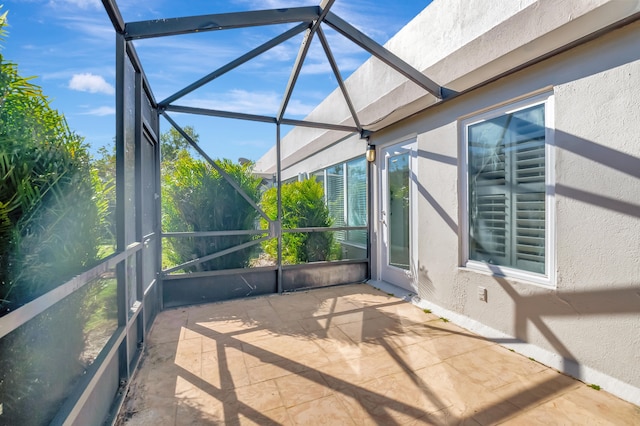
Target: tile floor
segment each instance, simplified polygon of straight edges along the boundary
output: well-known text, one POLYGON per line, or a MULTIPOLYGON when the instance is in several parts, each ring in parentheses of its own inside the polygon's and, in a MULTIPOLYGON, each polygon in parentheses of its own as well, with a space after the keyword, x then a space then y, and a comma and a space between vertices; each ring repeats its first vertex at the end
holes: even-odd
POLYGON ((423 311, 409 303, 363 284, 328 288, 304 292, 190 307, 165 311, 158 315, 147 343, 146 353, 132 383, 119 420, 122 425, 194 425, 226 424, 334 425, 495 424, 595 424, 640 425, 640 408, 568 377, 423 311))

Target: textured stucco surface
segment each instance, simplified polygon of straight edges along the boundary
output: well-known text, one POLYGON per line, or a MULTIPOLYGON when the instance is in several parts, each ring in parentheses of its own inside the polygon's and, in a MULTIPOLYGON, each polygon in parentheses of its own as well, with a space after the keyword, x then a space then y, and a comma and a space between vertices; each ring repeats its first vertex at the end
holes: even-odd
MULTIPOLYGON (((375 142, 379 144, 418 133, 420 164, 419 204, 421 237, 418 242, 419 262, 415 285, 419 297, 565 358, 558 367, 586 380, 585 366, 640 389, 640 365, 636 362, 640 347, 640 135, 640 53, 637 48, 640 24, 636 23, 486 87, 377 135, 375 142), (461 268, 459 194, 457 186, 461 178, 458 167, 461 144, 458 126, 458 118, 546 88, 553 95, 555 130, 555 213, 556 281, 551 289, 530 283, 501 278, 461 268), (488 288, 488 302, 480 302, 477 297, 477 286, 488 288)), ((639 397, 632 389, 623 389, 620 393, 631 399, 639 397)))
MULTIPOLYGON (((454 1, 436 0, 385 44, 386 48, 440 85, 456 91, 463 91, 565 45, 630 15, 640 11, 640 0, 539 0, 503 1, 481 0, 460 0, 454 1)), ((367 128, 376 130, 438 102, 436 97, 429 95, 374 57, 355 71, 345 82, 361 122, 367 128)), ((283 138, 281 156, 285 179, 287 168, 347 135, 340 132, 296 127, 283 138)), ((353 121, 340 91, 336 90, 323 101, 306 119, 312 121, 351 125, 353 121)), ((274 147, 257 162, 256 171, 271 173, 275 172, 276 152, 274 147)))
MULTIPOLYGON (((422 299, 556 356, 542 359, 585 381, 599 380, 600 386, 640 405, 640 242, 640 21, 632 24, 435 107, 375 134, 371 142, 379 146, 417 137, 418 146, 418 201, 420 235, 417 242, 417 265, 413 265, 415 290, 422 299), (462 214, 460 210, 460 119, 538 93, 553 94, 555 198, 553 204, 555 211, 555 281, 546 287, 524 281, 496 277, 461 267, 462 214), (477 287, 487 288, 488 302, 478 301, 477 287)), ((567 38, 567 32, 579 33, 638 10, 638 1, 558 1, 559 13, 548 20, 527 22, 526 17, 549 16, 549 1, 528 2, 505 11, 500 25, 489 19, 477 28, 482 33, 467 35, 461 26, 458 47, 444 43, 453 59, 469 45, 480 50, 466 62, 467 71, 451 71, 451 80, 467 86, 508 64, 518 63, 553 35, 567 38), (497 51, 505 46, 488 46, 490 33, 511 46, 503 53, 497 51), (478 62, 484 48, 489 53, 486 63, 478 62), (507 37, 519 30, 518 43, 507 37), (540 24, 542 31, 533 35, 540 24)), ((284 142, 290 168, 283 173, 284 177, 339 162, 364 152, 364 142, 352 137, 323 151, 323 144, 304 139, 301 133, 284 142)), ((417 54, 402 53, 402 40, 393 38, 388 46, 398 43, 398 54, 407 61, 427 68, 448 67, 447 59, 419 59, 417 54)), ((405 29, 407 38, 424 36, 420 20, 434 18, 441 9, 429 7, 405 29)), ((404 93, 398 102, 412 100, 400 85, 389 93, 404 93)), ((374 169, 373 202, 377 206, 378 183, 374 169)), ((378 217, 374 215, 373 246, 376 251, 378 217)), ((493 2, 487 2, 487 14, 500 14, 493 2)), ((379 277, 375 254, 372 260, 374 278, 379 277)), ((269 164, 268 155, 262 164, 269 164)))

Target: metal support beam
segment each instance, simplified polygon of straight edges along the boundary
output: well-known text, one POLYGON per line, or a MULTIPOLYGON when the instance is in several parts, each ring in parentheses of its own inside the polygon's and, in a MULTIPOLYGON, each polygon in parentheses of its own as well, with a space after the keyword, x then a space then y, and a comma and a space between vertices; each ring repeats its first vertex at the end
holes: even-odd
POLYGON ((335 0, 322 0, 320 7, 321 11, 317 18, 306 32, 302 42, 287 85, 280 108, 277 115, 277 121, 280 122, 283 117, 290 99, 298 77, 310 46, 313 38, 313 36, 322 21, 328 13, 335 0))
POLYGON ((348 132, 356 132, 359 130, 353 126, 340 125, 325 123, 313 122, 304 120, 300 120, 283 118, 280 120, 280 124, 287 125, 302 127, 314 128, 330 130, 334 130, 348 132))
POLYGON ((181 264, 167 269, 162 271, 165 275, 175 271, 183 269, 187 267, 192 266, 230 254, 234 252, 242 250, 259 244, 267 240, 271 237, 265 237, 254 240, 211 254, 181 264))
POLYGON ((115 0, 101 0, 106 12, 110 19, 114 28, 117 33, 123 33, 125 29, 125 24, 115 0))
POLYGON ((277 276, 276 281, 278 294, 283 293, 283 280, 282 257, 283 240, 282 235, 282 218, 283 214, 282 207, 282 192, 281 159, 281 126, 278 122, 276 125, 276 173, 277 203, 276 234, 277 240, 277 276))
POLYGON ((359 133, 362 129, 362 128, 355 109, 348 93, 347 89, 341 76, 340 72, 325 35, 321 27, 318 27, 317 32, 318 36, 334 74, 354 121, 356 127, 359 133))
POLYGON ((389 66, 439 99, 443 99, 442 92, 442 87, 437 84, 423 74, 376 42, 334 14, 329 12, 323 21, 341 34, 389 66))
POLYGON ((229 63, 216 70, 179 91, 160 102, 161 107, 167 105, 208 83, 243 64, 300 33, 308 27, 308 23, 302 23, 284 33, 259 46, 229 63))
POLYGON ((228 111, 214 110, 184 106, 174 105, 168 105, 163 108, 166 111, 211 116, 216 117, 237 119, 275 124, 276 122, 275 118, 266 116, 257 115, 233 112, 228 111))
MULTIPOLYGON (((224 118, 236 119, 276 124, 276 119, 272 117, 234 112, 228 111, 214 110, 177 105, 167 105, 163 109, 168 112, 175 112, 191 114, 195 114, 209 116, 224 118)), ((316 128, 330 130, 335 130, 349 132, 358 132, 357 128, 353 126, 338 125, 326 123, 313 122, 309 121, 283 118, 280 124, 303 127, 316 128)))
POLYGON ((206 153, 166 112, 161 113, 170 123, 201 156, 236 190, 268 223, 273 222, 257 204, 254 200, 250 198, 234 179, 219 166, 206 153))
POLYGON ((209 231, 187 232, 167 232, 162 234, 162 238, 181 238, 204 237, 236 236, 257 235, 268 234, 270 230, 266 229, 261 230, 242 230, 220 231, 209 231))
POLYGON ((184 34, 198 32, 224 30, 228 29, 289 23, 296 22, 311 22, 317 19, 320 13, 320 8, 316 6, 303 7, 217 14, 133 22, 125 24, 125 37, 130 40, 184 34))

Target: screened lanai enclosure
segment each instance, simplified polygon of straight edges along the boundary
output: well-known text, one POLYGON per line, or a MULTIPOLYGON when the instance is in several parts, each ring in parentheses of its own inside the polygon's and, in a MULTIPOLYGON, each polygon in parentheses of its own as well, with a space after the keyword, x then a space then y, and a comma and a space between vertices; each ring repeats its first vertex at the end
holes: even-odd
POLYGON ((145 346, 145 338, 158 312, 167 308, 366 281, 370 276, 370 164, 365 156, 370 134, 382 127, 393 111, 378 111, 364 119, 355 112, 361 107, 360 93, 376 88, 347 88, 329 39, 340 38, 386 66, 437 102, 447 91, 331 11, 334 1, 323 0, 320 5, 216 14, 214 5, 209 15, 126 22, 115 0, 103 0, 103 6, 114 28, 116 69, 115 169, 116 173, 115 220, 116 252, 84 272, 0 318, 0 336, 5 357, 25 351, 41 351, 43 360, 30 360, 29 365, 2 369, 0 376, 5 400, 0 401, 0 424, 96 424, 113 421, 145 346), (216 69, 203 69, 196 56, 184 63, 202 76, 164 99, 156 99, 146 73, 162 73, 162 69, 146 69, 136 50, 138 43, 172 37, 179 43, 183 34, 199 35, 262 26, 281 28, 279 34, 216 69), (225 77, 239 67, 287 42, 300 43, 275 115, 257 115, 235 110, 215 109, 190 101, 189 95, 204 86, 225 77), (208 150, 180 121, 190 115, 209 117, 217 127, 240 122, 260 123, 275 145, 278 166, 274 173, 256 175, 242 158, 239 165, 217 160, 215 146, 225 141, 210 141, 208 150), (283 178, 282 138, 293 128, 324 134, 335 143, 358 133, 361 157, 309 174, 283 178), (346 122, 339 117, 289 118, 288 112, 312 42, 321 47, 341 97, 351 115, 346 122), (189 145, 190 159, 176 159, 164 168, 160 139, 162 125, 173 128, 189 145), (162 226, 166 207, 162 199, 169 196, 183 204, 178 221, 162 226), (163 173, 180 168, 191 177, 169 188, 162 188, 163 173), (79 306, 100 313, 100 318, 78 314, 79 306), (14 385, 25 380, 47 383, 46 387, 14 385), (100 322, 92 325, 92 335, 87 334, 87 322, 100 322), (198 203, 208 203, 204 212, 198 203))

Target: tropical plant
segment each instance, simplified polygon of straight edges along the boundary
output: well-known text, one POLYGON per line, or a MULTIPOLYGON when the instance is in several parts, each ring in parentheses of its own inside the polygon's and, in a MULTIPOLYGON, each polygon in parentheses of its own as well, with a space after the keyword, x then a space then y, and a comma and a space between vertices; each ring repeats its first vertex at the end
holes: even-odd
POLYGON ((114 252, 116 247, 116 160, 114 145, 111 151, 104 146, 99 148, 97 152, 98 157, 91 160, 91 175, 95 192, 95 203, 98 210, 99 224, 99 245, 100 243, 99 257, 102 258, 114 252))
MULTIPOLYGON (((88 152, 83 139, 70 130, 64 117, 52 108, 40 88, 19 74, 17 65, 6 61, 0 54, 0 316, 54 288, 74 275, 85 270, 96 261, 100 218, 88 152)), ((86 286, 0 339, 0 392, 3 412, 0 423, 28 425, 49 423, 74 384, 86 370, 81 357, 85 342, 84 326, 89 315, 87 308, 92 295, 86 286)), ((6 13, 0 16, 0 39, 6 22, 6 13)))
MULTIPOLYGON (((171 167, 172 163, 177 160, 183 151, 189 152, 190 148, 190 145, 184 137, 172 126, 169 130, 161 134, 160 141, 163 165, 165 167, 171 167)), ((181 128, 196 144, 199 140, 199 136, 195 131, 194 126, 188 125, 181 128)))
POLYGON ((19 75, 16 65, 7 61, 0 55, 0 299, 6 303, 22 304, 52 289, 68 278, 85 269, 95 261, 97 252, 97 224, 99 220, 87 148, 82 138, 70 130, 64 117, 50 107, 40 88, 19 75))
MULTIPOLYGON (((283 184, 281 188, 282 208, 283 212, 282 223, 282 229, 290 229, 310 227, 330 227, 333 222, 329 214, 329 210, 324 201, 324 191, 321 183, 317 182, 313 179, 283 184)), ((337 259, 337 246, 332 232, 312 232, 308 233, 283 233, 282 259, 284 263, 293 264, 337 259)), ((276 220, 277 215, 277 188, 273 187, 264 192, 261 201, 261 206, 269 218, 276 220)), ((263 243, 263 250, 273 258, 277 257, 277 242, 274 238, 263 243)), ((266 230, 268 226, 267 220, 261 219, 261 227, 266 230)))
MULTIPOLYGON (((164 231, 189 231, 193 232, 210 231, 246 230, 255 229, 257 212, 210 164, 192 157, 186 151, 182 150, 171 168, 164 169, 162 195, 162 222, 164 231)), ((238 236, 171 238, 165 248, 165 258, 173 264, 179 264, 224 250, 249 241, 252 236, 238 236)), ((238 164, 225 160, 216 160, 216 164, 235 180, 238 184, 251 199, 257 202, 259 195, 260 178, 253 176, 251 163, 238 164)), ((239 268, 247 266, 255 248, 248 248, 185 268, 188 272, 197 271, 239 268)))

